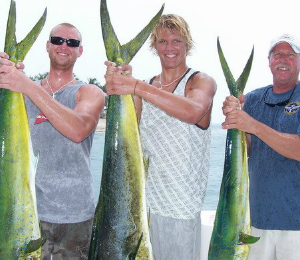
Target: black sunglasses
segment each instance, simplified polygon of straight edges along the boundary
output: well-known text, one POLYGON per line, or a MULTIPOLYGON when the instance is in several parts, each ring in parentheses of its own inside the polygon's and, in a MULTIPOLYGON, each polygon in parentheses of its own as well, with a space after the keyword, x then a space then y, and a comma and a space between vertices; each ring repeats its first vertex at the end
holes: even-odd
POLYGON ((80 45, 80 41, 75 39, 68 39, 60 37, 58 37, 52 36, 54 37, 50 37, 50 42, 55 45, 62 45, 65 41, 67 45, 67 46, 72 47, 79 47, 80 45))
POLYGON ((264 103, 268 106, 270 107, 281 106, 285 106, 289 103, 291 98, 292 98, 294 91, 296 87, 297 86, 295 86, 288 99, 285 100, 277 103, 270 103, 266 101, 266 97, 269 90, 273 88, 271 87, 267 88, 264 94, 263 99, 264 103))

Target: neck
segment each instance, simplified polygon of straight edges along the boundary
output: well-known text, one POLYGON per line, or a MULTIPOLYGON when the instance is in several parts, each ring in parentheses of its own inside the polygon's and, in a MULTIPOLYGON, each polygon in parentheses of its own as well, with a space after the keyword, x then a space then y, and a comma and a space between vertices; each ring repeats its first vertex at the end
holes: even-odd
POLYGON ((74 77, 66 74, 64 75, 58 74, 60 75, 56 75, 57 77, 52 73, 50 72, 47 76, 44 81, 45 86, 48 88, 48 93, 51 94, 53 99, 56 99, 56 93, 62 90, 74 81, 74 77))
POLYGON ((57 78, 72 78, 73 76, 73 69, 63 70, 55 69, 51 67, 49 73, 49 75, 52 79, 52 77, 57 78))
POLYGON ((277 82, 273 81, 273 92, 276 93, 281 94, 279 93, 284 93, 294 88, 296 85, 298 81, 297 79, 296 81, 286 82, 277 82))
POLYGON ((72 70, 68 71, 64 71, 50 70, 50 71, 47 77, 48 81, 52 88, 54 92, 60 88, 65 84, 71 81, 74 79, 72 70))
POLYGON ((160 73, 161 80, 164 84, 172 82, 175 79, 179 77, 183 76, 188 69, 189 68, 185 65, 186 66, 182 66, 179 68, 180 67, 173 69, 167 69, 163 68, 161 74, 160 73))

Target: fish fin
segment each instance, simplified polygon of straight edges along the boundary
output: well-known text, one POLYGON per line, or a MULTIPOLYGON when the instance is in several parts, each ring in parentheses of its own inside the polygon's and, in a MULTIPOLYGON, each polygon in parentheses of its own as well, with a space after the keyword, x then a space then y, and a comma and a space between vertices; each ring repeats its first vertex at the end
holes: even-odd
POLYGON ((45 236, 42 236, 42 237, 36 240, 31 240, 25 247, 24 253, 26 254, 31 253, 37 250, 45 244, 46 240, 47 240, 45 236))
POLYGON ((102 30, 102 34, 106 52, 107 58, 112 61, 117 62, 118 57, 120 57, 120 52, 121 46, 113 27, 111 23, 111 21, 108 10, 106 0, 101 0, 100 9, 100 14, 102 30))
POLYGON ((217 39, 217 45, 219 57, 222 69, 228 86, 231 94, 235 96, 237 93, 236 83, 234 78, 231 72, 227 62, 224 55, 220 44, 219 37, 217 39))
POLYGON ((240 93, 243 93, 245 86, 249 76, 252 64, 254 53, 254 46, 253 46, 251 54, 242 73, 239 78, 236 82, 237 87, 240 93))
POLYGON ((128 257, 130 257, 127 259, 131 260, 135 260, 140 246, 143 236, 143 233, 142 233, 139 239, 134 251, 131 253, 130 253, 128 257))
POLYGON ((155 15, 145 28, 132 40, 125 45, 121 46, 110 20, 109 12, 108 12, 106 0, 101 0, 100 16, 101 18, 102 33, 107 57, 109 60, 117 63, 117 65, 124 64, 128 64, 132 59, 147 39, 157 22, 161 15, 164 8, 164 4, 159 12, 155 15))
POLYGON ((36 172, 39 159, 39 155, 38 153, 36 157, 34 154, 31 140, 31 136, 30 138, 30 153, 31 163, 30 180, 30 189, 32 193, 32 196, 35 207, 35 212, 36 216, 38 216, 36 204, 36 188, 35 184, 36 172))
POLYGON ((149 207, 148 216, 148 226, 150 229, 150 220, 151 216, 150 213, 150 209, 149 207))
POLYGON ((46 20, 47 8, 45 10, 42 16, 33 28, 28 34, 21 42, 17 44, 16 35, 16 4, 14 0, 11 1, 11 2, 7 25, 4 51, 10 56, 10 60, 14 62, 23 61, 26 55, 30 49, 37 38, 43 27, 46 20))
POLYGON ((4 51, 10 55, 10 56, 15 54, 15 50, 14 46, 16 45, 16 34, 15 36, 16 28, 16 2, 13 0, 11 0, 10 8, 7 23, 6 34, 4 51), (13 48, 14 50, 11 49, 13 48))
MULTIPOLYGON (((149 230, 150 231, 151 227, 151 220, 150 209, 149 207, 148 216, 148 228, 149 230)), ((149 232, 149 236, 150 242, 151 244, 151 233, 152 232, 149 232)))
POLYGON ((253 244, 257 242, 260 238, 261 237, 257 237, 243 233, 242 232, 239 236, 239 244, 242 245, 249 244, 253 244))
POLYGON ((148 176, 149 163, 150 161, 148 157, 147 160, 144 156, 144 160, 145 174, 145 182, 147 180, 148 176))
POLYGON ((224 55, 219 41, 219 37, 218 36, 217 42, 218 52, 220 61, 225 78, 229 89, 230 90, 230 94, 238 98, 243 92, 250 73, 251 68, 254 54, 254 47, 252 48, 252 52, 242 73, 236 82, 231 72, 227 62, 224 55))
POLYGON ((17 44, 17 61, 23 61, 26 55, 36 40, 44 26, 46 20, 47 14, 47 9, 46 7, 42 16, 41 16, 39 20, 32 29, 21 42, 17 44))
POLYGON ((164 3, 158 13, 154 16, 145 28, 133 39, 132 40, 121 47, 122 58, 126 64, 129 63, 142 46, 147 39, 151 33, 156 24, 160 17, 164 9, 164 3))

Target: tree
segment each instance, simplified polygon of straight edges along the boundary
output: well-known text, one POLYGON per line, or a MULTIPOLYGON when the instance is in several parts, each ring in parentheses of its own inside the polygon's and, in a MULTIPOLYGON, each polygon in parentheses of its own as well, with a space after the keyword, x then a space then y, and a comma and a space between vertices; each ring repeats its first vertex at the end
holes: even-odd
MULTIPOLYGON (((47 72, 45 72, 41 74, 42 73, 40 73, 34 76, 29 76, 30 79, 34 81, 42 80, 43 79, 47 77, 49 73, 47 72)), ((73 76, 76 80, 80 80, 79 79, 73 72, 73 76)))
POLYGON ((43 79, 46 78, 49 73, 47 72, 43 73, 44 74, 39 73, 39 74, 34 76, 30 76, 29 78, 34 81, 38 81, 43 79))
MULTIPOLYGON (((102 89, 103 92, 106 93, 105 86, 103 86, 98 82, 96 78, 88 78, 88 84, 93 84, 97 86, 101 89, 102 89)), ((102 112, 101 113, 100 117, 102 118, 106 118, 107 109, 108 105, 108 97, 109 96, 105 95, 105 104, 102 112)))
POLYGON ((105 86, 103 86, 98 82, 96 78, 88 78, 88 82, 89 84, 93 84, 97 86, 101 89, 102 89, 103 92, 106 93, 105 86))

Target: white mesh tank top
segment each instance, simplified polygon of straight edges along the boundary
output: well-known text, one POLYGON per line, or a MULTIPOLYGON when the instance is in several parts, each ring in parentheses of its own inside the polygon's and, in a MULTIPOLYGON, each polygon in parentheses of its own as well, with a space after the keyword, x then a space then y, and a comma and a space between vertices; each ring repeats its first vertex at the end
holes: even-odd
MULTIPOLYGON (((201 210, 203 203, 206 191, 209 168, 210 148, 211 131, 210 128, 204 130, 195 125, 188 124, 168 115, 157 107, 143 100, 142 113, 140 125, 140 129, 143 147, 146 159, 150 159, 146 189, 147 205, 152 213, 179 219, 188 219, 195 218, 201 210)), ((184 97, 184 93, 187 82, 196 72, 190 68, 174 90, 174 94, 184 97)))

